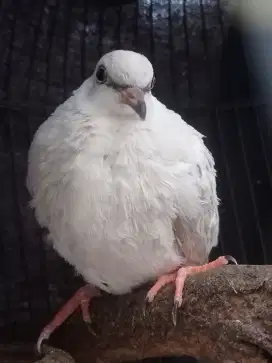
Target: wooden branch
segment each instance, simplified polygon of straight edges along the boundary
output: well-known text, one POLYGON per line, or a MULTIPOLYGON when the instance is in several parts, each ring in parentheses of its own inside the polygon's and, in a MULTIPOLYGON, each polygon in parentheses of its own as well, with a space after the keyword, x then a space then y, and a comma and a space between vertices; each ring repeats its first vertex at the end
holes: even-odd
POLYGON ((92 305, 91 313, 94 329, 97 335, 88 332, 78 315, 74 316, 69 324, 60 330, 55 346, 59 346, 70 353, 73 357, 76 363, 103 362, 121 362, 133 360, 139 360, 147 357, 176 356, 186 355, 205 358, 215 363, 230 361, 238 363, 267 363, 272 361, 272 266, 227 266, 220 269, 189 277, 186 283, 183 306, 179 311, 177 326, 174 328, 171 317, 171 313, 173 301, 173 287, 169 286, 157 297, 152 305, 147 308, 144 318, 143 313, 143 302, 147 289, 143 288, 125 296, 107 296, 95 299, 92 305))
MULTIPOLYGON (((171 317, 171 313, 173 301, 173 287, 169 286, 158 296, 143 317, 143 302, 147 289, 143 288, 125 296, 107 296, 95 299, 92 305, 91 313, 94 329, 97 335, 90 333, 77 314, 55 335, 49 343, 59 347, 70 353, 76 363, 96 363, 119 362, 138 360, 149 357, 176 356, 188 355, 199 358, 205 358, 214 363, 265 363, 272 362, 272 266, 226 266, 226 267, 190 277, 186 281, 183 306, 179 311, 177 326, 174 328, 171 317)), ((68 361, 62 360, 61 355, 56 355, 55 360, 48 360, 45 356, 39 363, 66 362, 72 363, 72 359, 68 361)))

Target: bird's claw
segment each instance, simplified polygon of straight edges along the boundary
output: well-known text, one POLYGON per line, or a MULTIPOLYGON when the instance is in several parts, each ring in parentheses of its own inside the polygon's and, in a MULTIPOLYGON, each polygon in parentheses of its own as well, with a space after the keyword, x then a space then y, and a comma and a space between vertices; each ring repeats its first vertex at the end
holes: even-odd
POLYGON ((44 330, 40 335, 37 342, 36 347, 37 351, 41 356, 42 352, 42 345, 44 341, 49 339, 50 335, 50 333, 48 331, 44 330))
POLYGON ((226 255, 225 257, 227 261, 232 263, 236 265, 238 265, 238 264, 237 260, 233 257, 229 255, 226 255))
POLYGON ((180 300, 176 298, 174 301, 174 305, 172 311, 172 321, 174 326, 176 326, 177 322, 177 317, 178 309, 179 309, 181 305, 181 301, 180 300))
POLYGON ((85 321, 85 323, 89 332, 94 336, 96 337, 97 335, 93 328, 92 327, 91 321, 85 321))
POLYGON ((149 300, 147 296, 144 300, 142 310, 143 317, 146 318, 146 315, 147 309, 149 306, 151 302, 149 300))

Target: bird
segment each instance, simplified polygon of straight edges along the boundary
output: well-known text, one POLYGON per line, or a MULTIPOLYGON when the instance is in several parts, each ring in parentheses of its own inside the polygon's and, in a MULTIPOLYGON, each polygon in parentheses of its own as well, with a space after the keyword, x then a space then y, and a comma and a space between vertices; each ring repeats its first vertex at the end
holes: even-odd
POLYGON ((155 282, 145 297, 150 304, 163 286, 174 282, 175 289, 172 319, 176 323, 177 310, 182 304, 184 283, 187 276, 236 261, 232 256, 221 256, 212 262, 208 261, 210 250, 218 244, 219 220, 215 164, 213 156, 204 143, 204 136, 156 98, 152 92, 155 82, 154 70, 150 61, 143 55, 133 51, 118 49, 105 54, 99 60, 92 75, 83 82, 64 103, 60 105, 37 130, 30 146, 28 158, 27 187, 31 196, 30 205, 40 226, 48 229, 48 238, 54 249, 83 277, 86 282, 43 329, 37 341, 37 350, 41 350, 42 343, 80 306, 84 322, 90 324, 89 306, 91 299, 103 292, 115 295, 125 294, 147 282, 155 282))

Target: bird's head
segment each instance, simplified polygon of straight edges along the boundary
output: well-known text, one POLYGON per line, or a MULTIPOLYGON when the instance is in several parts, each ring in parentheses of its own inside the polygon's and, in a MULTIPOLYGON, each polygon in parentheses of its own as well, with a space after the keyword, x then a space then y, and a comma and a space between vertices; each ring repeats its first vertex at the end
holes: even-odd
POLYGON ((138 53, 132 51, 116 50, 104 55, 97 64, 93 74, 87 82, 85 86, 85 103, 89 102, 104 114, 121 117, 136 117, 145 121, 147 109, 147 102, 151 94, 151 89, 154 87, 155 79, 152 65, 146 57, 138 53))

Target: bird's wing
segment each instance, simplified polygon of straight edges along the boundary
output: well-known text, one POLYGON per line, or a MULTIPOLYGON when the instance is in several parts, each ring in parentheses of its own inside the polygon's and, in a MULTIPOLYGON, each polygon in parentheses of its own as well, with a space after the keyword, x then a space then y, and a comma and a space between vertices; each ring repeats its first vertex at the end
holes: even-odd
POLYGON ((69 109, 71 102, 69 98, 65 103, 59 106, 54 112, 37 130, 33 139, 28 155, 28 169, 26 185, 32 198, 31 205, 35 210, 35 214, 40 226, 48 228, 49 220, 52 213, 50 210, 51 201, 57 199, 57 194, 53 192, 60 183, 60 180, 64 181, 64 177, 66 172, 69 167, 71 160, 71 153, 69 150, 70 146, 68 142, 72 131, 70 131, 72 122, 68 119, 72 117, 69 109))
POLYGON ((216 172, 214 166, 214 160, 211 154, 204 144, 202 138, 201 134, 194 130, 195 135, 200 143, 200 150, 198 162, 191 165, 190 172, 192 179, 192 186, 198 198, 198 208, 195 209, 196 213, 187 213, 188 218, 184 218, 184 215, 177 215, 177 217, 173 222, 173 230, 177 241, 177 245, 183 256, 185 256, 187 261, 194 264, 205 263, 212 248, 217 245, 218 241, 219 224, 218 205, 218 200, 216 190, 216 172))

